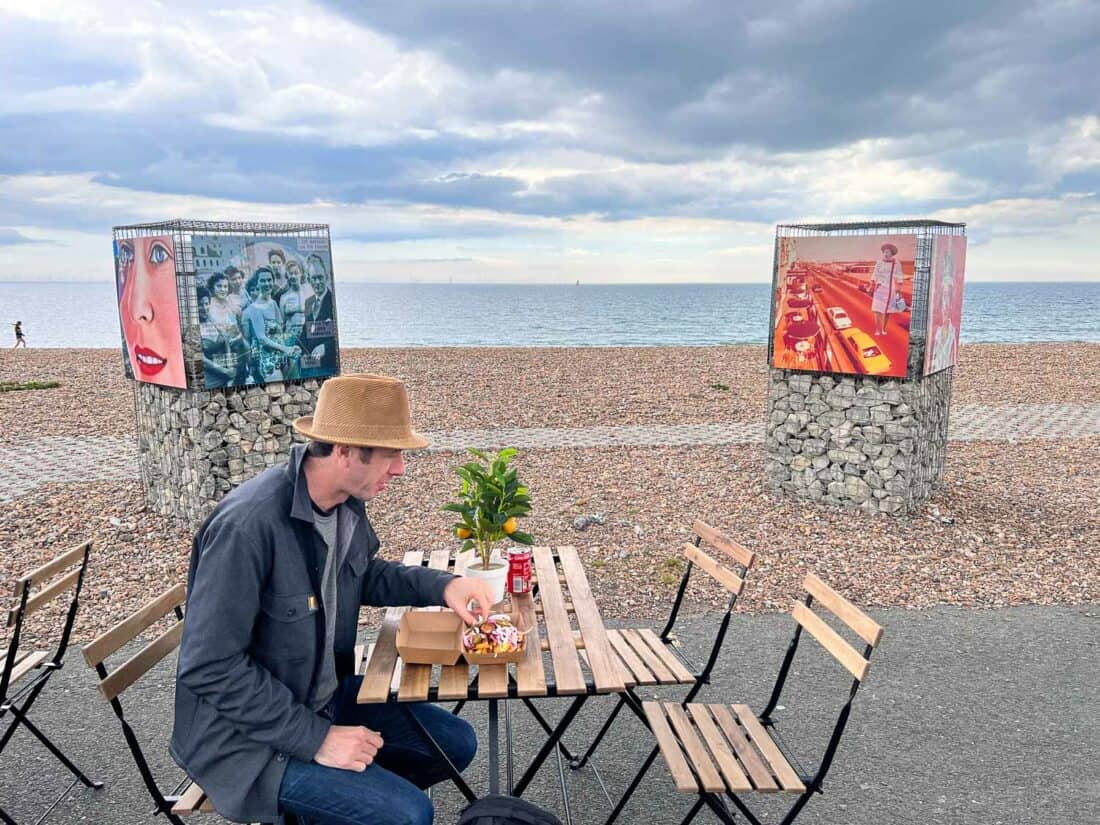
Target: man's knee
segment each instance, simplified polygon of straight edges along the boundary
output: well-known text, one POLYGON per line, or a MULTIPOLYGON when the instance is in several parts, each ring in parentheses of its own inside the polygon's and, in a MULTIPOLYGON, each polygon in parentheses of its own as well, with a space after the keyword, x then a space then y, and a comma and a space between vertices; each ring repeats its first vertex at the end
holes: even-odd
POLYGON ((478 743, 475 729, 466 721, 456 717, 456 721, 461 723, 457 728, 450 744, 451 751, 448 755, 452 762, 459 771, 464 770, 473 760, 477 750, 478 743))
POLYGON ((425 793, 419 792, 402 799, 392 812, 393 817, 392 821, 397 825, 432 825, 434 818, 434 805, 425 793))

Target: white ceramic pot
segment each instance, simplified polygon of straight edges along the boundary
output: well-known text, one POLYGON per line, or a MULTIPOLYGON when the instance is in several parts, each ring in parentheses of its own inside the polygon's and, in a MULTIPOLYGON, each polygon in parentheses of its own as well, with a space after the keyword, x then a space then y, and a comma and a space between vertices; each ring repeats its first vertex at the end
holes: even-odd
POLYGON ((507 579, 508 564, 493 557, 487 570, 482 569, 482 561, 475 555, 474 559, 465 566, 464 572, 466 576, 484 581, 490 588, 495 604, 503 601, 507 579))

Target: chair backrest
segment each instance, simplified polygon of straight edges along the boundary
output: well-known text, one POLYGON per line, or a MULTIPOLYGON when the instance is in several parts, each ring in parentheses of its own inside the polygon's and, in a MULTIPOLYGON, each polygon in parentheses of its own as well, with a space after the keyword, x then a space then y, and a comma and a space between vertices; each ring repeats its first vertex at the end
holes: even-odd
POLYGON ((704 571, 730 593, 726 611, 715 633, 706 662, 699 676, 700 682, 706 682, 718 659, 731 619, 731 615, 737 600, 744 587, 745 577, 755 558, 754 553, 699 518, 693 522, 694 541, 683 545, 682 551, 689 563, 684 572, 666 624, 660 635, 661 640, 668 642, 677 619, 692 571, 696 567, 704 571))
POLYGON ((20 654, 19 647, 26 619, 63 596, 70 595, 64 623, 52 654, 40 652, 33 656, 36 663, 49 657, 55 667, 60 667, 70 639, 92 545, 90 540, 71 548, 52 560, 16 579, 14 589, 15 605, 7 612, 6 626, 13 629, 0 671, 0 697, 5 696, 17 668, 26 668, 31 659, 20 654))
POLYGON ((879 643, 883 633, 882 627, 849 601, 826 584, 813 573, 808 573, 802 582, 806 593, 804 600, 795 602, 792 609, 792 615, 797 623, 812 636, 842 665, 849 671, 856 680, 862 682, 869 670, 869 655, 879 643), (866 643, 863 653, 859 651, 810 608, 815 600, 824 607, 866 643))
POLYGON ((177 584, 98 637, 83 648, 83 655, 88 666, 96 669, 101 678, 99 686, 100 692, 107 701, 113 701, 179 645, 183 631, 182 607, 186 598, 186 587, 182 584, 177 584), (177 620, 112 672, 108 672, 104 664, 105 660, 150 627, 173 612, 177 620))
MULTIPOLYGON (((126 719, 119 699, 120 695, 175 649, 181 641, 184 625, 182 609, 186 599, 186 587, 181 583, 171 588, 83 647, 83 656, 88 666, 94 668, 100 678, 99 689, 101 694, 110 704, 122 727, 124 737, 140 774, 156 806, 156 812, 164 815, 172 825, 183 825, 173 811, 173 804, 178 800, 174 794, 167 796, 161 791, 147 761, 138 738, 126 719), (174 617, 168 627, 114 670, 108 671, 105 660, 154 625, 169 616, 174 617)), ((201 788, 195 792, 201 796, 201 788)))
POLYGON ((693 523, 694 542, 683 545, 683 554, 693 564, 707 573, 735 597, 739 596, 745 584, 744 577, 754 560, 754 553, 701 520, 697 519, 693 523), (724 563, 726 559, 732 560, 739 569, 732 569, 724 563), (714 549, 722 554, 721 561, 715 558, 714 549), (712 553, 705 552, 710 549, 712 553))

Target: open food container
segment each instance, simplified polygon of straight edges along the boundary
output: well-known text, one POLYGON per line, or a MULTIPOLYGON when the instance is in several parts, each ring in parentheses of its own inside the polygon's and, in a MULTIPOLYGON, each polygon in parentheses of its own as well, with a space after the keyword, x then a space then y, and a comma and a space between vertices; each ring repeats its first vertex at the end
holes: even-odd
POLYGON ((402 615, 396 638, 396 648, 401 658, 408 664, 437 664, 449 666, 457 663, 462 654, 464 623, 458 615, 450 610, 408 610, 402 615))
POLYGON ((464 628, 460 638, 460 644, 463 658, 470 664, 485 665, 494 665, 521 662, 526 654, 526 635, 523 631, 522 620, 517 614, 493 614, 488 620, 468 628, 464 628), (462 636, 472 637, 487 646, 489 637, 499 630, 495 620, 500 618, 506 619, 509 625, 514 619, 516 633, 505 632, 499 635, 519 637, 512 640, 518 645, 507 650, 466 650, 462 636))

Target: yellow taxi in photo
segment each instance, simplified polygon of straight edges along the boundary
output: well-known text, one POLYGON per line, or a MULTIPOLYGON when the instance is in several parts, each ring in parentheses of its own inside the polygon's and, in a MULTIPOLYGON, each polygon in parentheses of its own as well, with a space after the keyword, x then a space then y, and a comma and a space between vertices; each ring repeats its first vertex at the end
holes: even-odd
POLYGON ((843 332, 843 337, 852 355, 867 374, 882 374, 888 372, 891 367, 891 361, 881 350, 877 342, 861 329, 852 327, 843 332))

